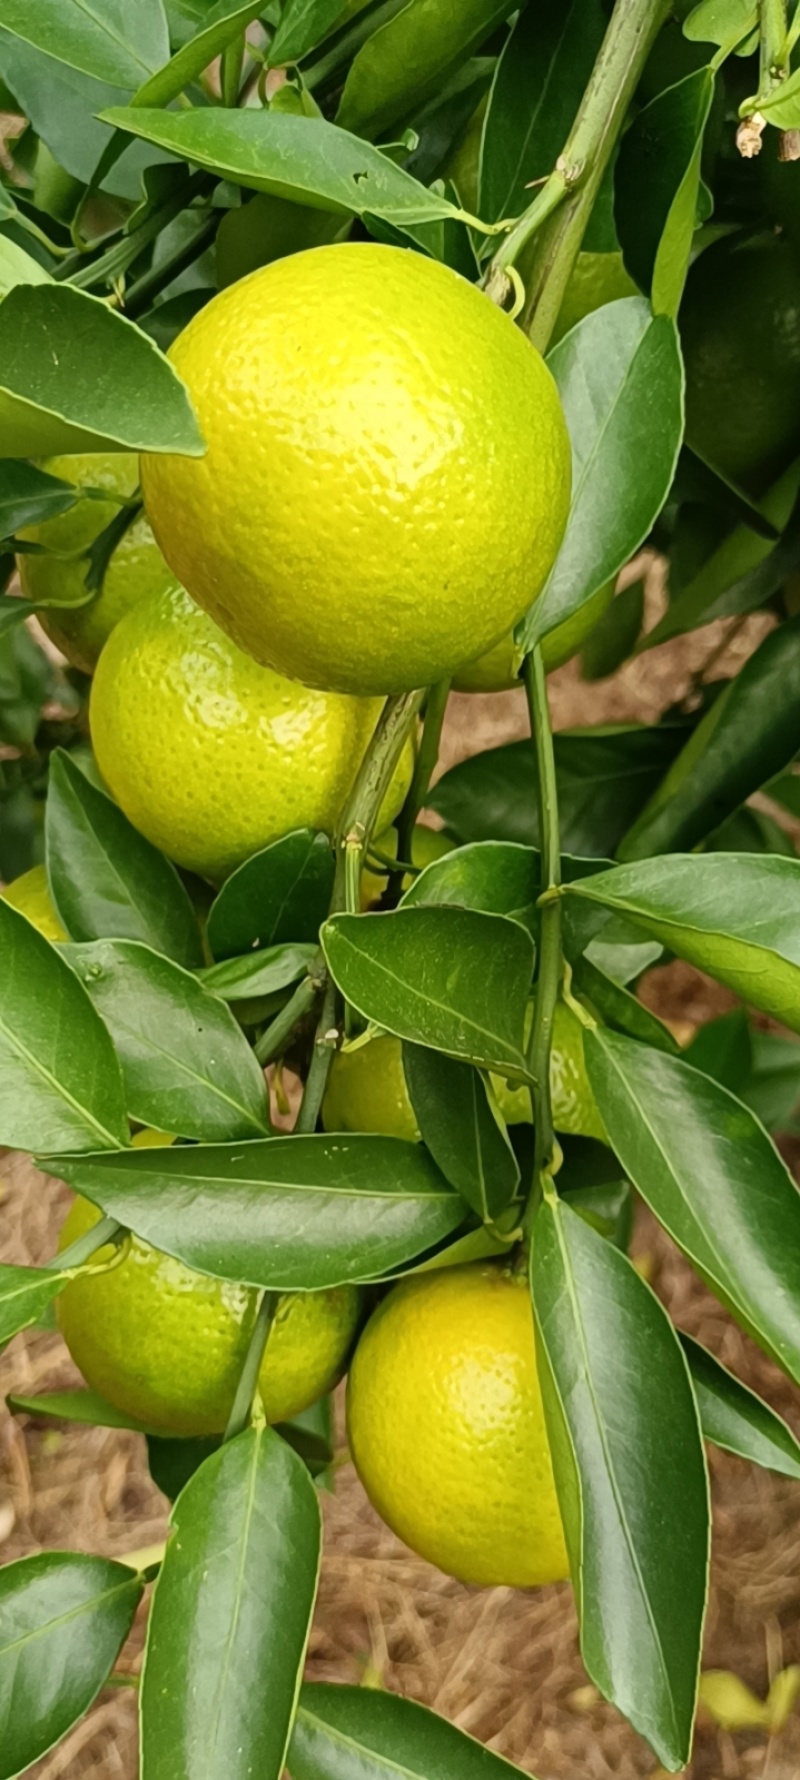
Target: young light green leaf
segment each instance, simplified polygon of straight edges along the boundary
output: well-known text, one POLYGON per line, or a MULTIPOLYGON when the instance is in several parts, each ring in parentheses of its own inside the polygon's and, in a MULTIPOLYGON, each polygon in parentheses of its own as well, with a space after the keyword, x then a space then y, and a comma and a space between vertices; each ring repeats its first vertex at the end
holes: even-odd
POLYGON ((107 938, 139 940, 188 968, 201 964, 203 955, 198 923, 188 896, 173 865, 135 829, 111 799, 95 788, 65 750, 57 749, 51 755, 45 826, 47 868, 51 892, 60 918, 73 941, 90 941, 107 938))
POLYGON ((490 94, 481 147, 479 183, 479 214, 490 222, 519 215, 531 201, 530 183, 550 173, 567 139, 605 31, 607 21, 599 0, 570 0, 568 4, 557 7, 522 6, 499 59, 490 94))
POLYGON ((532 1288, 546 1417, 575 1590, 584 1662, 589 1676, 650 1743, 660 1761, 673 1770, 685 1765, 691 1750, 707 1583, 710 1526, 708 1486, 698 1419, 685 1360, 665 1311, 625 1257, 563 1203, 543 1203, 537 1216, 532 1253, 532 1288))
POLYGON ((49 1304, 63 1288, 69 1275, 57 1271, 10 1265, 0 1265, 0 1346, 4 1346, 15 1334, 37 1322, 49 1304))
POLYGON ((507 0, 463 0, 455 9, 441 0, 411 0, 369 36, 350 65, 337 115, 339 126, 371 140, 407 117, 410 104, 419 106, 437 91, 458 65, 472 55, 508 14, 507 0))
POLYGON ((90 7, 81 0, 37 0, 33 6, 26 0, 0 0, 0 26, 75 70, 105 82, 129 89, 139 85, 144 75, 153 72, 169 55, 169 40, 162 0, 137 0, 133 7, 124 0, 94 0, 90 7))
POLYGON ((256 948, 266 948, 291 942, 315 942, 329 908, 334 872, 334 860, 328 837, 311 829, 302 829, 290 833, 247 860, 227 879, 211 907, 208 924, 208 944, 216 961, 240 956, 256 948))
POLYGON ((310 966, 317 955, 318 946, 305 944, 274 946, 244 957, 228 959, 204 969, 196 974, 204 986, 229 1003, 273 994, 297 982, 307 974, 310 966))
POLYGON ((750 1110, 720 1085, 681 1060, 667 1057, 616 1033, 599 1029, 585 1035, 584 1050, 588 1073, 612 1145, 624 1169, 660 1221, 743 1327, 796 1380, 800 1380, 800 1195, 780 1155, 750 1110))
POLYGON ((115 449, 201 454, 205 448, 186 391, 172 367, 144 333, 97 298, 68 286, 51 283, 16 288, 0 304, 0 454, 21 457, 115 449), (104 366, 102 378, 86 375, 89 362, 104 366))
POLYGON ((387 914, 334 916, 323 927, 321 938, 329 970, 345 997, 365 1018, 406 1040, 443 1051, 484 1068, 505 1068, 526 1075, 522 1030, 533 969, 533 945, 529 934, 515 922, 482 912, 446 907, 414 907, 387 914))
POLYGON ((99 1557, 66 1552, 44 1552, 9 1564, 0 1571, 0 1720, 4 1724, 0 1756, 0 1780, 11 1780, 52 1748, 90 1706, 112 1670, 120 1648, 129 1631, 142 1590, 142 1582, 124 1565, 99 1557))
POLYGON ((618 857, 626 862, 673 850, 690 851, 796 756, 800 746, 800 617, 794 617, 769 634, 715 700, 668 771, 664 779, 618 847, 618 857))
POLYGON ((330 32, 345 9, 344 0, 287 0, 269 50, 269 63, 271 67, 281 67, 298 61, 330 32))
POLYGON ((472 1065, 447 1057, 441 1052, 408 1043, 403 1044, 403 1067, 411 1103, 423 1140, 444 1175, 483 1221, 492 1220, 511 1202, 519 1185, 520 1171, 504 1125, 491 1100, 483 1077, 472 1065))
POLYGON ((697 213, 703 137, 714 93, 714 73, 708 67, 697 69, 653 98, 636 116, 622 140, 615 173, 615 218, 627 269, 641 289, 650 293, 655 314, 676 315, 686 276, 697 213))
POLYGON ((35 465, 15 459, 0 460, 0 538, 10 538, 24 527, 41 523, 66 511, 76 503, 78 490, 68 481, 45 472, 35 465))
POLYGON ((0 1011, 0 1140, 4 1145, 25 1150, 78 1150, 116 1147, 128 1143, 129 1134, 120 1070, 107 1029, 68 965, 24 916, 0 898, 0 961, 2 965, 3 996, 0 1011))
POLYGON ((565 537, 547 583, 514 634, 525 652, 564 621, 615 575, 643 541, 662 507, 672 481, 683 432, 683 374, 676 324, 665 315, 654 316, 646 300, 634 296, 609 303, 584 318, 554 349, 547 361, 558 385, 573 449, 573 495, 565 537))
POLYGON ((694 42, 709 42, 730 50, 750 36, 758 21, 757 0, 700 0, 684 20, 683 31, 687 39, 694 42))
POLYGON ((154 1590, 141 1690, 142 1780, 174 1780, 178 1771, 189 1780, 242 1780, 257 1773, 259 1780, 280 1780, 297 1699, 316 1592, 321 1548, 320 1510, 314 1485, 304 1464, 270 1428, 250 1428, 204 1461, 179 1496, 171 1515, 171 1536, 154 1590))
POLYGON ((287 112, 208 108, 176 113, 150 109, 114 108, 103 113, 103 121, 139 136, 243 186, 342 215, 377 215, 403 226, 461 214, 449 201, 420 184, 379 150, 325 120, 293 115, 287 112))
POLYGON ((782 130, 795 129, 800 127, 800 70, 795 70, 774 92, 765 97, 762 113, 772 126, 782 130))
POLYGON ((245 1037, 226 1004, 175 963, 135 941, 102 940, 68 948, 66 956, 110 1030, 121 1063, 129 1116, 149 1126, 203 1142, 261 1136, 270 1130, 265 1078, 245 1037))
POLYGON ((464 1221, 464 1206, 421 1146, 382 1136, 290 1136, 239 1144, 119 1151, 106 1168, 101 1154, 81 1158, 79 1167, 68 1155, 46 1162, 47 1170, 71 1182, 145 1240, 204 1273, 274 1290, 315 1290, 344 1283, 378 1278, 440 1243, 464 1221))
POLYGON ((208 9, 201 29, 177 50, 176 54, 139 86, 131 102, 134 106, 145 107, 167 106, 208 67, 246 26, 265 9, 262 0, 218 0, 208 9))
POLYGON ((302 1686, 288 1757, 288 1770, 291 1780, 344 1780, 357 1774, 362 1780, 423 1780, 522 1780, 522 1771, 432 1711, 413 1702, 378 1689, 316 1683, 302 1686))
POLYGON ((688 1362, 704 1437, 714 1444, 750 1462, 800 1481, 800 1445, 785 1422, 759 1397, 744 1385, 701 1345, 685 1333, 678 1332, 688 1362))
POLYGON ((775 855, 721 854, 673 855, 622 866, 567 885, 564 893, 569 902, 614 909, 679 956, 728 985, 734 992, 795 1030, 800 1030, 800 926, 796 917, 800 892, 800 860, 775 855))

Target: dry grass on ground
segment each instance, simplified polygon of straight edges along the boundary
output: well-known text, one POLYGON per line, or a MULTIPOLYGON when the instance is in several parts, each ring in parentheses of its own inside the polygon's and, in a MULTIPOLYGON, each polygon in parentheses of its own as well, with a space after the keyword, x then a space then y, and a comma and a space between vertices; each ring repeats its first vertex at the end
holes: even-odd
MULTIPOLYGON (((350 1466, 341 1467, 335 1496, 325 1499, 326 1554, 309 1658, 311 1677, 357 1682, 368 1666, 401 1693, 429 1703, 543 1780, 639 1780, 658 1771, 646 1747, 590 1689, 578 1655, 574 1614, 568 1587, 526 1592, 464 1589, 415 1558, 383 1528, 369 1509, 350 1466)), ((1 1413, 0 1418, 0 1561, 44 1547, 62 1547, 116 1554, 149 1545, 164 1536, 166 1503, 149 1479, 139 1436, 102 1430, 46 1428, 1 1413)), ((800 1657, 800 1487, 715 1453, 711 1457, 715 1528, 712 1593, 704 1665, 732 1668, 762 1695, 773 1672, 800 1657)), ((798 1427, 797 1397, 780 1373, 741 1336, 645 1213, 639 1214, 635 1248, 678 1323, 704 1341, 798 1427)), ((713 642, 706 633, 630 665, 610 684, 586 688, 571 667, 552 679, 555 724, 654 717, 688 689, 713 642)), ((39 1780, 132 1780, 136 1772, 135 1695, 127 1689, 106 1692, 64 1745, 30 1771, 39 1780)), ((0 1225, 4 1260, 39 1261, 49 1256, 68 1195, 12 1156, 0 1165, 0 1225)), ((800 1714, 772 1743, 759 1732, 732 1738, 701 1723, 689 1776, 696 1780, 796 1780, 800 1771, 800 1714)), ((494 699, 453 699, 443 751, 445 763, 525 731, 524 699, 513 692, 494 699)), ((0 1390, 26 1393, 67 1384, 73 1376, 59 1337, 38 1333, 16 1340, 0 1361, 0 1390)), ((653 973, 647 998, 667 1017, 698 1022, 730 1004, 724 993, 684 966, 653 973)), ((764 629, 756 618, 736 638, 735 653, 748 653, 764 629)), ((121 1665, 135 1672, 141 1657, 142 1623, 138 1623, 121 1665)))

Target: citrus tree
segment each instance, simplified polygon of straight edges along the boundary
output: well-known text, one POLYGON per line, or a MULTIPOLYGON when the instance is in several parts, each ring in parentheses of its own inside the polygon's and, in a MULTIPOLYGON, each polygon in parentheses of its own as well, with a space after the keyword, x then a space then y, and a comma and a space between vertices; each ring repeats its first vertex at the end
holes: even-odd
POLYGON ((672 1323, 626 1253, 637 1194, 742 1327, 792 1378, 800 1378, 800 1200, 771 1134, 790 1125, 800 1079, 800 868, 790 836, 800 747, 800 134, 799 21, 777 0, 706 0, 668 15, 663 0, 461 0, 136 0, 0 0, 4 141, 0 203, 0 734, 2 738, 0 1139, 78 1190, 56 1257, 43 1267, 0 1266, 0 1338, 55 1314, 86 1388, 11 1403, 32 1415, 140 1429, 173 1513, 166 1548, 138 1566, 71 1552, 43 1552, 0 1571, 0 1780, 22 1773, 66 1733, 109 1679, 145 1587, 154 1582, 141 1687, 141 1771, 146 1780, 498 1779, 518 1770, 430 1712, 382 1691, 301 1683, 320 1557, 319 1489, 332 1462, 330 1392, 348 1367, 348 1444, 372 1503, 416 1551, 467 1583, 533 1586, 571 1576, 587 1673, 672 1771, 690 1760, 707 1584, 709 1507, 704 1441, 798 1479, 800 1446, 773 1411, 672 1323), (602 679, 634 652, 722 619, 725 640, 755 610, 773 620, 735 679, 704 672, 656 723, 550 733, 546 672, 580 650, 585 677, 602 679), (524 680, 532 738, 469 758, 431 786, 449 688, 492 690, 524 680), (676 956, 733 990, 741 1009, 703 1029, 685 1053, 636 993, 644 970, 676 956), (617 574, 647 540, 669 560, 669 604, 645 635, 641 583, 614 596, 617 574), (68 663, 62 670, 24 621, 35 614, 68 663))

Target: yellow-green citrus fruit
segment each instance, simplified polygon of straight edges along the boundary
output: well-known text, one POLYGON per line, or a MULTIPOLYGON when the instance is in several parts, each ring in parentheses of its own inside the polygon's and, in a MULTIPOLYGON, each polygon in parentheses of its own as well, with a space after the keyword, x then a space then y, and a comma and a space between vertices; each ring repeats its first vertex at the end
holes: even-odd
POLYGON ((607 1143, 607 1134, 589 1081, 584 1058, 583 1035, 584 1029, 580 1018, 566 1002, 558 1001, 555 1011, 551 1055, 550 1080, 554 1129, 564 1134, 594 1138, 607 1143))
POLYGON ((10 883, 1 893, 4 899, 27 918, 45 938, 54 943, 65 942, 68 936, 59 919, 52 901, 44 865, 40 864, 33 867, 10 883))
MULTIPOLYGON (((615 582, 611 581, 596 592, 571 616, 544 638, 542 645, 543 664, 546 672, 554 671, 581 650, 589 635, 613 599, 615 582)), ((518 684, 519 652, 514 643, 513 632, 506 637, 484 656, 460 669, 453 679, 453 690, 464 692, 494 692, 510 689, 518 684)))
POLYGON ((638 288, 625 268, 621 254, 618 250, 610 252, 581 252, 578 256, 565 292, 551 338, 551 347, 587 315, 615 300, 639 294, 638 288))
POLYGON ((540 355, 508 318, 477 289, 441 263, 398 247, 353 243, 324 247, 277 261, 220 293, 195 317, 169 352, 189 390, 209 449, 203 457, 155 455, 142 458, 142 481, 153 530, 178 580, 253 658, 311 686, 361 695, 387 694, 433 683, 504 636, 541 589, 559 547, 569 504, 571 452, 556 386, 540 355))
MULTIPOLYGON (((142 833, 178 863, 214 880, 222 878, 250 855, 291 830, 307 825, 331 834, 378 719, 382 703, 309 690, 252 661, 177 587, 140 603, 115 630, 103 652, 92 686, 90 717, 93 742, 100 772, 127 816, 142 833)), ((403 804, 413 770, 414 745, 409 741, 388 791, 380 819, 390 821, 403 804)))
POLYGON ((538 1586, 566 1577, 568 1564, 551 1463, 536 1363, 532 1307, 526 1281, 497 1267, 482 1264, 442 1270, 405 1280, 391 1291, 371 1317, 352 1362, 347 1397, 348 1437, 354 1461, 370 1500, 387 1524, 417 1553, 460 1581, 480 1585, 538 1586))
MULTIPOLYGON (((89 1385, 117 1409, 156 1430, 187 1436, 224 1432, 254 1324, 258 1294, 248 1287, 202 1275, 132 1236, 123 1260, 108 1272, 84 1271, 65 1287, 58 1300, 58 1324, 73 1359, 89 1385)), ((362 1297, 358 1287, 343 1286, 325 1292, 287 1295, 280 1300, 259 1375, 259 1388, 269 1422, 289 1420, 335 1386, 342 1375, 360 1317, 362 1297)), ((77 1198, 63 1226, 59 1243, 62 1250, 92 1227, 101 1214, 83 1198, 77 1198)), ((109 1259, 111 1248, 98 1250, 99 1260, 109 1259)))
MULTIPOLYGON (((103 645, 117 623, 140 599, 172 584, 175 578, 161 554, 143 511, 121 537, 108 563, 100 592, 88 605, 70 605, 86 597, 85 578, 89 564, 86 552, 120 510, 119 501, 84 498, 59 516, 21 530, 20 537, 45 547, 42 554, 22 554, 17 558, 23 594, 34 603, 55 599, 64 603, 39 613, 45 631, 70 662, 87 674, 93 671, 103 645)), ((131 454, 104 452, 43 459, 40 468, 75 485, 108 490, 110 495, 133 496, 139 481, 138 459, 131 454)))
MULTIPOLYGON (((419 822, 415 827, 412 838, 411 857, 412 863, 421 871, 429 864, 443 857, 455 848, 456 843, 441 831, 435 830, 419 822)), ((379 900, 387 884, 387 874, 368 868, 362 872, 361 887, 362 908, 366 908, 379 900)), ((385 857, 393 859, 397 857, 398 836, 397 829, 392 827, 377 835, 374 844, 377 851, 385 857)), ((412 873, 405 872, 402 882, 402 890, 408 889, 412 880, 412 873)))
POLYGON ((689 445, 724 475, 757 495, 781 472, 800 447, 800 254, 790 241, 771 235, 748 240, 726 237, 702 252, 690 270, 680 313, 680 328, 686 373, 686 437, 689 445))

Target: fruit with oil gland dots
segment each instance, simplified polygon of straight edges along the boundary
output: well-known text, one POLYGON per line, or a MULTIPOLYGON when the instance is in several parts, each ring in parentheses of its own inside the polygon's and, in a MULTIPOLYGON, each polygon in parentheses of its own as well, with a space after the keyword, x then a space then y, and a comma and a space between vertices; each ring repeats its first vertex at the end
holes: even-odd
MULTIPOLYGON (((611 604, 615 583, 611 581, 597 591, 569 618, 565 620, 543 639, 541 647, 545 672, 553 671, 578 654, 597 623, 611 604)), ((511 689, 520 683, 518 677, 523 659, 514 641, 513 634, 509 633, 491 651, 458 670, 453 680, 453 689, 462 692, 494 692, 511 689)))

